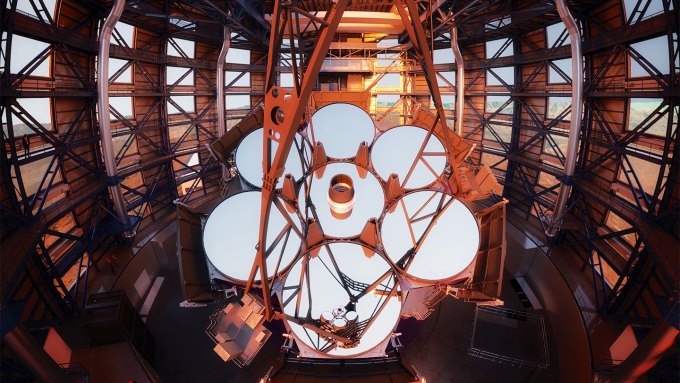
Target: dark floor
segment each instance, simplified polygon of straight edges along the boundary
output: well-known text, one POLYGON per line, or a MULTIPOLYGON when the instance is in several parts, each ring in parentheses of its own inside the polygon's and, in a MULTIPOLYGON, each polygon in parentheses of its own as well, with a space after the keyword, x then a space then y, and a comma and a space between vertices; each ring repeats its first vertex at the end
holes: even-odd
MULTIPOLYGON (((178 303, 183 300, 180 287, 178 270, 168 274, 149 314, 147 324, 156 341, 156 369, 163 381, 169 383, 192 382, 259 382, 279 354, 283 338, 281 334, 284 328, 280 322, 271 323, 273 334, 260 353, 248 367, 240 368, 233 363, 224 363, 212 350, 214 344, 204 331, 208 324, 210 314, 219 307, 195 308, 179 308, 178 303)), ((405 347, 408 358, 417 371, 429 382, 508 382, 556 382, 559 369, 553 356, 549 368, 545 369, 512 366, 468 356, 471 343, 475 305, 450 298, 446 298, 432 315, 424 321, 402 320, 397 331, 403 333, 401 340, 405 347)), ((521 308, 519 301, 508 283, 504 283, 502 298, 508 308, 521 308)), ((516 238, 509 238, 508 254, 522 254, 523 250, 516 238)), ((512 343, 512 337, 500 332, 497 337, 507 339, 506 343, 512 343)), ((549 324, 545 323, 548 330, 548 344, 552 344, 549 324)), ((517 349, 516 345, 508 344, 508 350, 517 349)), ((507 332, 507 327, 498 329, 507 332)), ((530 349, 527 353, 538 352, 530 349)))
POLYGON ((421 326, 420 332, 412 339, 402 339, 413 366, 429 382, 454 382, 458 383, 479 382, 553 382, 558 380, 552 378, 551 368, 546 371, 514 367, 469 356, 468 351, 471 345, 472 329, 474 321, 474 305, 453 299, 445 299, 431 317, 420 323, 415 323, 421 326))
POLYGON ((193 308, 180 308, 178 305, 183 299, 177 270, 167 276, 148 316, 147 325, 156 342, 156 363, 155 368, 164 383, 225 382, 258 382, 265 374, 274 359, 278 356, 283 340, 281 336, 283 326, 276 321, 270 326, 274 333, 251 364, 246 368, 239 368, 235 363, 224 363, 213 350, 214 344, 205 332, 209 322, 209 316, 219 307, 193 308))

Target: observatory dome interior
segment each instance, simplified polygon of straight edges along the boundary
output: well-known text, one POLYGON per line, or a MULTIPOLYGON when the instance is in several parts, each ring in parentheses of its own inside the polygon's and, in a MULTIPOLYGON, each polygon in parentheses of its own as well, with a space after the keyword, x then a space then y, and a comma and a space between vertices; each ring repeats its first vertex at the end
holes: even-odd
POLYGON ((466 382, 680 382, 680 36, 680 0, 6 0, 0 8, 0 116, 2 127, 0 182, 0 380, 4 382, 363 382, 367 383, 466 382))

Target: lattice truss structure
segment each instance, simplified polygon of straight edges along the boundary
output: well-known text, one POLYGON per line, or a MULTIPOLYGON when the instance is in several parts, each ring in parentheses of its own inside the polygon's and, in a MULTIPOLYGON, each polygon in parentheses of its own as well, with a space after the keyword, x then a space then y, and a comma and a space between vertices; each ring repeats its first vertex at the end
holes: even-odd
MULTIPOLYGON (((362 334, 378 320, 380 327, 391 329, 400 315, 425 318, 448 291, 467 301, 498 303, 505 250, 504 236, 505 200, 484 209, 478 206, 474 215, 469 209, 477 200, 489 199, 500 187, 487 165, 477 168, 466 164, 449 162, 441 129, 435 129, 436 117, 424 108, 410 124, 377 131, 367 112, 369 98, 366 93, 319 93, 313 94, 309 118, 295 133, 295 143, 285 164, 286 173, 279 188, 275 188, 268 220, 264 229, 266 238, 259 242, 257 236, 260 226, 256 212, 260 207, 262 170, 257 165, 253 171, 242 166, 262 152, 263 129, 259 121, 267 117, 261 108, 253 118, 245 119, 233 129, 246 132, 237 149, 236 164, 251 189, 229 197, 210 213, 202 233, 204 248, 213 271, 212 279, 253 289, 264 299, 263 289, 270 288, 275 298, 265 315, 286 320, 299 338, 323 355, 340 347, 350 349, 361 343, 362 334), (351 219, 333 217, 325 193, 337 173, 355 179, 357 208, 351 219), (410 150, 401 153, 406 159, 390 173, 372 157, 394 149, 392 139, 410 139, 410 150), (356 137, 341 137, 349 133, 349 128, 333 140, 326 140, 332 130, 340 131, 343 125, 323 126, 338 115, 366 128, 356 137), (401 310, 398 301, 407 301, 410 292, 427 286, 430 297, 411 298, 425 306, 420 310, 401 310), (360 317, 349 325, 335 330, 327 317, 352 314, 360 317), (264 252, 265 276, 254 274, 261 267, 254 247, 264 252), (391 311, 393 321, 377 319, 383 311, 391 311), (337 141, 346 141, 348 150, 338 150, 337 141), (441 247, 442 238, 459 244, 441 247), (325 319, 318 306, 328 305, 325 319), (363 120, 350 117, 353 112, 364 116, 363 120), (334 315, 330 315, 330 302, 335 302, 334 315), (352 103, 336 103, 333 96, 352 103), (410 239, 405 243, 394 236, 405 236, 410 239), (229 223, 238 221, 238 229, 229 223)), ((184 289, 190 301, 199 302, 212 299, 206 290, 184 289)), ((217 153, 231 146, 229 134, 212 146, 217 153)), ((454 132, 449 132, 458 145, 470 149, 454 132)), ((199 230, 201 222, 194 220, 192 226, 199 230)), ((375 341, 387 340, 388 331, 375 341)), ((193 280, 184 276, 185 286, 193 280)))
MULTIPOLYGON (((472 169, 487 164, 500 181, 512 214, 534 225, 549 222, 561 182, 574 186, 555 243, 570 250, 592 274, 599 312, 644 325, 665 316, 662 297, 677 296, 678 149, 679 88, 678 1, 668 0, 631 0, 571 1, 567 3, 579 27, 583 48, 584 108, 574 177, 562 180, 570 115, 571 76, 569 40, 553 3, 494 1, 455 1, 419 2, 399 7, 400 2, 350 2, 345 10, 391 13, 401 27, 381 34, 344 30, 329 33, 333 15, 343 2, 299 1, 285 7, 274 1, 128 1, 111 36, 108 82, 110 131, 115 149, 115 177, 107 173, 102 151, 97 96, 97 44, 102 27, 113 6, 111 1, 10 0, 0 11, 2 158, 0 189, 2 265, 2 302, 27 301, 23 320, 31 327, 78 315, 91 274, 113 267, 131 253, 123 247, 175 212, 174 199, 190 205, 221 194, 221 166, 206 147, 221 136, 217 125, 224 122, 228 134, 261 103, 264 128, 278 132, 281 138, 263 189, 264 202, 272 201, 282 153, 289 153, 293 135, 315 104, 304 103, 291 111, 282 97, 273 97, 274 90, 295 100, 310 100, 311 90, 370 91, 368 110, 378 126, 412 123, 423 106, 432 110, 442 126, 454 126, 454 91, 464 88, 461 138, 470 148, 464 163, 472 169), (451 58, 437 59, 451 50, 451 30, 455 25, 465 67, 463 83, 456 80, 457 66, 451 58), (226 57, 226 64, 218 65, 219 52, 224 45, 225 27, 230 52, 245 51, 247 60, 226 57), (124 198, 123 221, 112 200, 112 188, 117 188, 124 198), (284 120, 272 127, 271 113, 274 106, 284 109, 284 120), (218 68, 225 69, 224 90, 217 85, 218 68), (381 80, 398 74, 398 85, 382 85, 381 80), (358 66, 335 73, 330 67, 351 64, 358 66), (221 94, 226 94, 226 111, 216 107, 221 94), (437 88, 445 99, 430 98, 430 89, 437 88), (401 14, 419 21, 406 28, 401 14), (435 59, 421 67, 424 53, 435 59), (292 23, 304 17, 306 24, 292 23), (315 55, 321 45, 325 54, 315 55)), ((448 162, 460 165, 450 150, 448 162)))
MULTIPOLYGON (((421 104, 407 122, 422 129, 403 173, 378 174, 371 157, 380 138, 374 140, 376 129, 369 117, 367 140, 354 143, 353 150, 344 153, 330 152, 334 142, 322 140, 328 119, 317 118, 316 127, 313 117, 337 106, 345 106, 330 118, 348 119, 347 124, 360 124, 350 117, 353 109, 370 113, 370 92, 311 92, 348 4, 345 0, 329 7, 322 20, 292 5, 275 3, 267 64, 265 99, 263 105, 210 147, 226 166, 231 150, 242 137, 261 126, 262 158, 263 169, 249 180, 253 184, 260 180, 261 210, 255 254, 242 253, 232 248, 225 253, 224 242, 232 244, 244 235, 213 234, 213 226, 225 228, 225 222, 211 223, 221 205, 210 215, 204 234, 204 246, 211 262, 231 281, 245 280, 245 295, 256 288, 261 293, 266 319, 283 318, 297 338, 321 354, 345 355, 364 354, 386 339, 397 320, 385 325, 383 312, 390 311, 398 318, 400 314, 397 301, 405 299, 411 285, 455 284, 457 295, 471 301, 495 301, 499 294, 504 252, 504 201, 478 213, 485 244, 478 248, 476 240, 462 268, 448 275, 430 278, 408 272, 435 226, 453 204, 488 198, 501 189, 488 165, 474 166, 463 163, 473 148, 448 128, 423 25, 417 22, 418 6, 409 0, 395 6, 412 44, 411 60, 420 64, 436 109, 435 114, 421 104), (344 235, 335 234, 327 224, 332 219, 322 219, 319 211, 327 204, 314 193, 315 182, 325 186, 324 173, 336 175, 338 167, 359 180, 369 176, 377 181, 379 197, 371 203, 377 208, 376 215, 358 220, 358 226, 344 235), (388 255, 381 231, 385 226, 388 213, 396 210, 398 204, 412 241, 401 253, 388 255), (289 61, 293 75, 293 90, 276 85, 276 70, 279 61, 289 61), (234 276, 233 264, 243 257, 254 260, 248 275, 234 276), (306 52, 298 51, 303 33, 314 33, 316 44, 306 52), (380 256, 364 265, 375 272, 361 280, 353 278, 362 267, 361 252, 369 259, 380 256), (410 182, 419 164, 433 177, 423 184, 410 182), (388 328, 376 342, 366 341, 370 326, 388 328), (284 173, 291 156, 301 170, 302 177, 284 173), (318 304, 335 300, 337 308, 319 314, 318 304), (222 256, 230 259, 223 268, 218 266, 220 249, 212 244, 216 241, 222 243, 222 256), (300 247, 298 254, 286 262, 287 246, 300 247), (425 200, 405 202, 411 195, 427 193, 425 200), (272 222, 279 215, 286 221, 282 228, 272 222), (358 347, 362 350, 347 354, 338 350, 358 347), (340 291, 335 298, 330 291, 336 282, 340 291), (426 224, 423 230, 413 228, 417 222, 426 224), (352 247, 359 250, 359 258, 355 259, 352 247), (378 272, 375 263, 383 263, 384 267, 378 272), (356 166, 351 170, 338 164, 356 166), (350 323, 337 326, 337 320, 350 323), (312 21, 299 22, 303 16, 312 21)), ((239 146, 235 164, 241 168, 238 153, 257 151, 239 146)), ((350 127, 332 126, 343 135, 351 135, 350 127)), ((222 214, 236 220, 244 215, 233 208, 232 214, 222 214)), ((472 217, 473 237, 478 237, 478 223, 472 217)), ((249 215, 258 210, 256 205, 244 213, 249 215)), ((448 267, 434 261, 429 267, 448 267)), ((450 255, 455 258, 456 249, 450 248, 450 255)), ((233 204, 242 206, 248 203, 241 197, 242 202, 233 204)), ((379 75, 368 87, 381 80, 379 75)))

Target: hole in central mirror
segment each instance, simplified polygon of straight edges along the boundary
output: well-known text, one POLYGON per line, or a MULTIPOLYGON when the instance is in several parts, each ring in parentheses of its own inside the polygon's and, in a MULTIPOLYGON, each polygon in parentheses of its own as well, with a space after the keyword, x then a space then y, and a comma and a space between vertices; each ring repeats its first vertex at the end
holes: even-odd
POLYGON ((328 192, 328 197, 331 213, 336 219, 344 219, 350 216, 354 205, 354 186, 352 178, 345 174, 337 174, 331 179, 328 192))

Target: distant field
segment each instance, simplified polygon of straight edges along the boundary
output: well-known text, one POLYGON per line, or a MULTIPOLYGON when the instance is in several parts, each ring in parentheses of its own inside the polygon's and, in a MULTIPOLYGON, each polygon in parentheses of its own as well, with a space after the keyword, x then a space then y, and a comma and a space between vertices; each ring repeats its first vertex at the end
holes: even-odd
MULTIPOLYGON (((660 105, 661 101, 635 101, 631 102, 629 121, 628 129, 632 129, 638 125, 660 105)), ((647 131, 648 134, 653 134, 665 137, 668 120, 668 114, 665 114, 653 125, 647 131)))
MULTIPOLYGON (((35 133, 28 125, 24 124, 15 124, 17 123, 13 124, 13 132, 15 137, 20 137, 20 136, 33 134, 35 133)), ((51 129, 51 123, 42 122, 41 125, 45 127, 49 130, 51 129)), ((3 126, 3 130, 5 134, 6 136, 8 132, 7 133, 6 127, 3 126)))
MULTIPOLYGON (((486 104, 486 111, 490 113, 492 113, 500 108, 505 102, 506 101, 487 101, 486 104)), ((511 102, 509 105, 504 108, 501 112, 503 114, 512 114, 513 112, 513 105, 511 102)))

